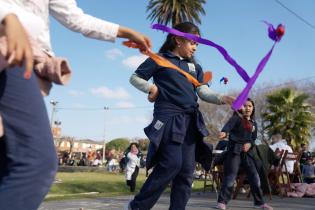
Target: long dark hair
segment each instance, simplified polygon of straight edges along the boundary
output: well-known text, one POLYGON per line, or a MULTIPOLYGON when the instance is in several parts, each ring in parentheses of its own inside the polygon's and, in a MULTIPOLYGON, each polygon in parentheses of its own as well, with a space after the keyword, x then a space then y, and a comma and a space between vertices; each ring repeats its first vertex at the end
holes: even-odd
MULTIPOLYGON (((252 126, 253 126, 251 122, 245 118, 243 116, 242 110, 239 110, 234 112, 234 115, 239 115, 239 117, 241 113, 241 115, 242 123, 245 129, 246 130, 250 131, 252 130, 252 126)), ((251 102, 253 106, 253 110, 250 117, 250 120, 254 122, 255 120, 255 105, 254 101, 250 98, 247 98, 247 101, 251 102)))
MULTIPOLYGON (((194 24, 190 22, 183 22, 174 26, 174 30, 175 29, 182 32, 187 33, 193 34, 200 35, 200 31, 198 27, 194 24)), ((168 51, 173 51, 175 48, 177 44, 175 38, 177 36, 169 33, 165 41, 159 51, 159 53, 165 53, 168 51)), ((191 58, 192 61, 195 62, 194 58, 191 58)))
POLYGON ((255 105, 254 101, 250 98, 247 98, 247 101, 251 102, 253 106, 253 110, 251 116, 250 115, 251 120, 255 120, 255 105))

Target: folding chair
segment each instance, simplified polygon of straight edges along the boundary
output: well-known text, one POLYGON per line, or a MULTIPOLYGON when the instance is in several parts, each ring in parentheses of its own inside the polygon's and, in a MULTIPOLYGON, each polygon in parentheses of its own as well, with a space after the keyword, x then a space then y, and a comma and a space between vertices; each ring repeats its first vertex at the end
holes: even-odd
POLYGON ((285 189, 286 183, 284 177, 284 173, 283 169, 285 166, 285 161, 288 151, 286 150, 276 150, 275 152, 278 157, 279 155, 279 162, 277 166, 273 166, 275 167, 271 169, 270 168, 268 176, 269 182, 272 188, 272 191, 275 192, 275 191, 280 189, 280 194, 282 196, 284 195, 283 191, 281 189, 285 189), (281 178, 281 183, 280 181, 281 178))
POLYGON ((285 161, 295 161, 294 164, 294 168, 292 173, 289 172, 285 163, 284 166, 285 171, 284 175, 286 176, 287 183, 286 181, 286 189, 289 191, 291 191, 291 183, 295 181, 296 180, 299 182, 297 183, 302 183, 302 177, 300 169, 300 161, 302 153, 300 152, 298 153, 287 153, 286 158, 285 156, 285 161))
POLYGON ((213 189, 211 189, 212 191, 217 190, 220 188, 223 176, 223 165, 220 165, 212 167, 209 171, 205 171, 204 174, 205 174, 204 183, 203 192, 205 193, 207 187, 211 187, 213 189))
MULTIPOLYGON (((236 181, 236 186, 233 193, 232 199, 236 199, 239 192, 241 188, 245 186, 244 182, 247 176, 244 170, 240 169, 240 171, 237 176, 236 181)), ((250 189, 247 195, 247 198, 251 197, 250 196, 250 189)))

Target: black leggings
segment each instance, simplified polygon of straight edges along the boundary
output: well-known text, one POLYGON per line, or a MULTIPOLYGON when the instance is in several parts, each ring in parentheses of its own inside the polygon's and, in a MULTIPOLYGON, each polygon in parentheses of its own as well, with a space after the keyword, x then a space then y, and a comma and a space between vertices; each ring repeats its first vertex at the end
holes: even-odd
POLYGON ((127 186, 131 187, 130 188, 130 192, 134 192, 136 187, 136 180, 139 172, 139 168, 137 165, 134 172, 132 175, 131 180, 126 180, 127 186))

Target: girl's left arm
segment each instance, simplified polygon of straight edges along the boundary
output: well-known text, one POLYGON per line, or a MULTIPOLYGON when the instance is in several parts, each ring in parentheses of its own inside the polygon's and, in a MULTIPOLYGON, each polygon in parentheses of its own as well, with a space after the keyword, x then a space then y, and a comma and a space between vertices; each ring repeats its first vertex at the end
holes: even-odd
POLYGON ((109 22, 92 16, 84 13, 82 9, 78 7, 75 0, 49 0, 49 11, 51 15, 55 18, 62 24, 71 30, 77 32, 81 33, 85 36, 96 39, 109 41, 114 42, 118 34, 119 30, 119 25, 114 23, 109 22))
POLYGON ((49 0, 49 12, 61 23, 68 28, 73 31, 79 32, 88 37, 101 40, 114 42, 117 37, 129 39, 135 42, 141 46, 141 51, 145 51, 151 49, 151 43, 150 39, 146 36, 130 28, 126 27, 94 17, 90 15, 84 13, 82 9, 78 7, 75 0, 49 0))
POLYGON ((206 102, 220 105, 224 103, 220 99, 224 96, 220 94, 213 91, 206 85, 202 85, 196 88, 197 93, 201 100, 206 101, 206 102))
MULTIPOLYGON (((203 85, 202 85, 196 88, 197 95, 204 101, 215 104, 219 105, 226 104, 232 104, 234 100, 234 97, 226 96, 223 95, 211 90, 207 84, 203 85)), ((203 83, 203 75, 204 77, 203 71, 200 65, 196 64, 197 70, 197 80, 201 83, 203 83)))

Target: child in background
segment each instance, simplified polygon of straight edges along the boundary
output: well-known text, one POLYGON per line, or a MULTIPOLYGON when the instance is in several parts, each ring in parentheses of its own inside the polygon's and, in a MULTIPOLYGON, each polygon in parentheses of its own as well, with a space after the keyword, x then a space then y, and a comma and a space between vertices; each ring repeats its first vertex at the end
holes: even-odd
POLYGON ((134 192, 136 187, 136 181, 139 171, 140 166, 141 154, 138 147, 138 144, 132 142, 128 148, 128 151, 126 155, 126 166, 125 171, 126 183, 130 188, 130 192, 134 192))
POLYGON ((229 120, 225 125, 219 135, 220 140, 228 136, 229 142, 227 151, 224 162, 224 178, 218 198, 217 209, 226 210, 226 204, 230 201, 234 186, 235 181, 240 167, 242 165, 246 171, 251 190, 254 200, 254 207, 267 210, 272 210, 273 208, 265 203, 260 185, 260 178, 255 165, 255 160, 248 153, 254 144, 257 137, 257 125, 254 118, 255 110, 254 102, 248 98, 243 108, 238 112, 234 112, 233 116, 229 120))

